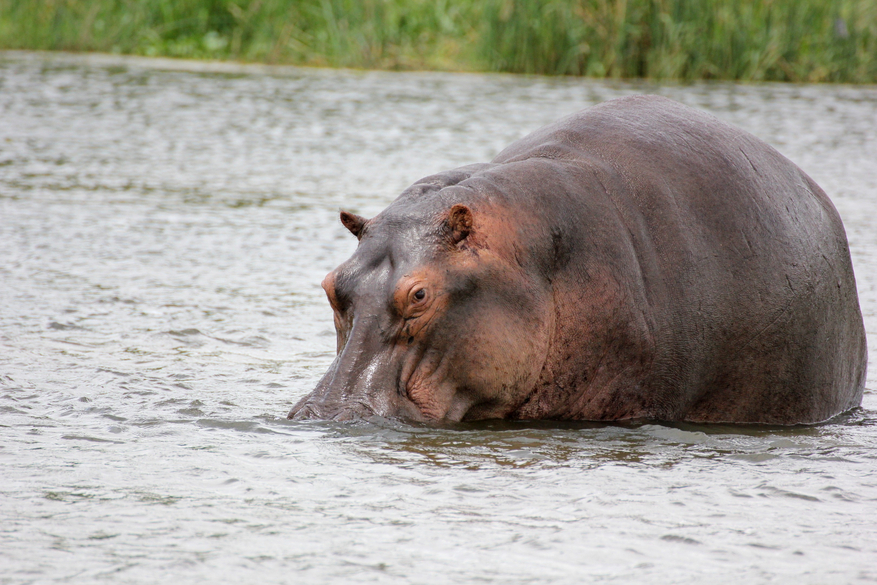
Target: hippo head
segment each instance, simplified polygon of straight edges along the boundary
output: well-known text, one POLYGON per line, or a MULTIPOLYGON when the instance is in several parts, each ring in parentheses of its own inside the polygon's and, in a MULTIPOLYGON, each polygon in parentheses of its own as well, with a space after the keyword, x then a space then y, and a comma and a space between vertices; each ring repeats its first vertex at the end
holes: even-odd
POLYGON ((360 240, 354 256, 326 276, 322 284, 333 310, 337 339, 337 357, 313 391, 292 408, 287 418, 347 420, 377 416, 418 421, 455 421, 510 417, 532 394, 546 356, 551 325, 548 282, 543 275, 535 278, 524 268, 526 252, 509 239, 516 233, 496 210, 464 204, 436 196, 429 205, 398 202, 371 220, 342 211, 341 222, 360 240))

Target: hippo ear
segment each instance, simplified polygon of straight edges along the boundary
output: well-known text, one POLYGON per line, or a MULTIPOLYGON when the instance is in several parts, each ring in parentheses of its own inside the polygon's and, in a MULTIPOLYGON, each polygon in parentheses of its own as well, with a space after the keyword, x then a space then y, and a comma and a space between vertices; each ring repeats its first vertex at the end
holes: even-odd
POLYGON ((455 204, 450 210, 445 223, 447 234, 453 245, 457 244, 466 238, 472 230, 473 224, 473 216, 471 211, 467 206, 460 204, 455 204))
POLYGON ((360 216, 342 210, 340 213, 340 221, 353 235, 360 239, 364 225, 367 220, 360 216))

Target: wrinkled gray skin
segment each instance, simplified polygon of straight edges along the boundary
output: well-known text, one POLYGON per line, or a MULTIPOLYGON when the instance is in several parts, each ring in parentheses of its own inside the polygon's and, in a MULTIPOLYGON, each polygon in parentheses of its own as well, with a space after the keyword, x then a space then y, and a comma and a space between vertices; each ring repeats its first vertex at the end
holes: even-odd
POLYGON ((612 100, 558 121, 512 144, 490 163, 464 167, 420 180, 371 221, 342 212, 342 222, 361 240, 355 254, 324 280, 338 331, 338 356, 316 388, 291 410, 289 418, 346 420, 375 415, 417 421, 454 421, 492 418, 603 420, 644 419, 648 420, 793 424, 820 422, 861 403, 866 367, 866 343, 847 242, 839 216, 823 191, 801 170, 765 143, 708 115, 660 97, 642 96, 612 100))

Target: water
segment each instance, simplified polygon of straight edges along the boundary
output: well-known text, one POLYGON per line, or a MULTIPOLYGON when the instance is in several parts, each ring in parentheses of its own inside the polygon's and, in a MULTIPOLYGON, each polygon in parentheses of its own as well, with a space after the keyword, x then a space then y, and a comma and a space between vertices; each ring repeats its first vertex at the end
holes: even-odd
POLYGON ((679 86, 499 76, 278 69, 99 57, 9 53, 0 55, 0 583, 378 582, 383 583, 845 583, 877 581, 877 254, 877 87, 707 84, 679 86), (356 242, 336 220, 339 207, 371 217, 415 179, 447 168, 488 160, 508 143, 561 116, 614 96, 655 92, 703 109, 761 136, 809 172, 832 197, 847 225, 872 357, 864 407, 823 426, 797 428, 483 423, 443 429, 397 424, 286 422, 288 407, 311 389, 333 358, 335 343, 330 310, 318 282, 352 253, 356 242))

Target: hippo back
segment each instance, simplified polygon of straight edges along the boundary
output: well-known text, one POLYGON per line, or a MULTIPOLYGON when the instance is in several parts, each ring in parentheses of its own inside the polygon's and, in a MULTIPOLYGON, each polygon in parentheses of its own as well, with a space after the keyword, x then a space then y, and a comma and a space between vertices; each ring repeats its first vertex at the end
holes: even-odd
POLYGON ((557 303, 556 330, 539 388, 516 415, 525 418, 650 418, 673 420, 781 423, 821 421, 861 403, 866 367, 865 336, 846 236, 839 215, 823 191, 800 169, 764 142, 707 114, 660 97, 640 96, 610 101, 546 126, 504 149, 480 175, 514 177, 520 196, 538 199, 556 233, 575 254, 552 275, 557 303), (575 177, 581 187, 572 201, 569 188, 559 188, 558 176, 575 177), (578 368, 556 366, 563 360, 581 361, 578 368), (611 329, 595 337, 596 328, 611 329))

